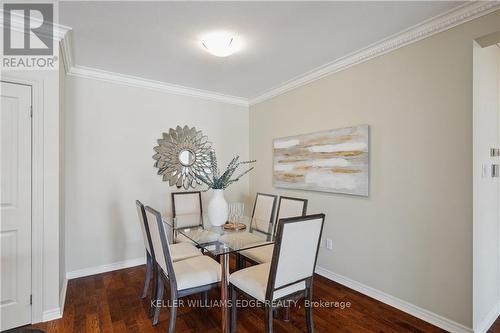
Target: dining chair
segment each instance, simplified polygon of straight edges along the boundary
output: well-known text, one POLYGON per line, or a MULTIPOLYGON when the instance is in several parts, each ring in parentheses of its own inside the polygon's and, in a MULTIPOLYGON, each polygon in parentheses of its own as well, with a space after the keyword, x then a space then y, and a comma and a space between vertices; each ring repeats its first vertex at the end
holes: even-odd
POLYGON ((267 235, 269 240, 272 237, 274 217, 276 205, 277 196, 269 194, 261 193, 257 193, 253 209, 252 216, 250 223, 249 231, 251 232, 255 231, 263 233, 267 235))
MULTIPOLYGON (((136 207, 143 237, 144 245, 146 253, 146 273, 143 290, 141 297, 144 299, 147 295, 152 274, 153 276, 153 287, 152 298, 154 298, 157 286, 157 277, 156 266, 154 263, 154 249, 151 242, 150 229, 146 219, 146 214, 144 205, 138 200, 136 200, 136 207)), ((193 245, 189 243, 180 243, 171 245, 171 249, 173 261, 177 261, 192 257, 198 256, 202 255, 201 251, 193 245)))
POLYGON ((238 294, 242 294, 249 298, 264 304, 265 312, 265 332, 272 333, 273 329, 273 309, 290 300, 306 299, 304 304, 307 328, 307 332, 312 333, 314 329, 311 304, 312 298, 312 284, 325 216, 323 213, 312 215, 281 219, 278 224, 276 239, 271 262, 245 268, 237 271, 230 275, 229 281, 231 296, 231 332, 236 332, 237 324, 237 304, 238 294))
POLYGON ((201 191, 185 191, 183 192, 175 192, 171 193, 172 205, 172 214, 173 220, 172 227, 173 239, 174 243, 183 242, 192 242, 184 236, 176 234, 179 229, 191 227, 202 226, 203 222, 203 213, 201 195, 201 191))
MULTIPOLYGON (((151 274, 153 273, 153 256, 149 231, 147 224, 146 226, 144 205, 138 200, 136 200, 136 207, 139 219, 139 223, 141 228, 143 239, 146 255, 146 273, 143 290, 141 297, 143 300, 147 295, 147 291, 148 291, 151 278, 151 274)), ((153 275, 153 281, 156 277, 156 274, 153 275)))
POLYGON ((168 283, 170 294, 170 315, 168 333, 174 333, 175 329, 178 303, 178 298, 194 294, 203 293, 203 297, 206 302, 206 294, 210 289, 219 287, 221 279, 221 267, 214 259, 203 255, 189 258, 174 262, 172 259, 171 247, 167 240, 161 216, 159 212, 147 206, 145 209, 146 213, 146 218, 150 231, 152 245, 155 255, 154 259, 158 268, 158 287, 157 292, 154 297, 154 302, 156 306, 154 310, 153 325, 158 323, 160 312, 159 304, 163 301, 163 296, 165 283, 168 283))
MULTIPOLYGON (((279 220, 285 218, 304 216, 306 216, 308 200, 305 199, 281 196, 278 202, 278 207, 272 235, 274 237, 276 233, 276 228, 279 220)), ((244 267, 246 262, 250 262, 252 264, 257 264, 270 262, 272 258, 273 248, 273 244, 259 247, 239 252, 241 257, 241 266, 244 267)))
MULTIPOLYGON (((252 213, 249 229, 250 232, 254 232, 254 231, 262 233, 266 235, 268 240, 272 239, 272 235, 274 228, 274 216, 276 205, 277 196, 269 194, 261 193, 257 193, 252 213)), ((237 269, 241 269, 245 263, 245 257, 240 253, 236 253, 236 263, 237 269)))

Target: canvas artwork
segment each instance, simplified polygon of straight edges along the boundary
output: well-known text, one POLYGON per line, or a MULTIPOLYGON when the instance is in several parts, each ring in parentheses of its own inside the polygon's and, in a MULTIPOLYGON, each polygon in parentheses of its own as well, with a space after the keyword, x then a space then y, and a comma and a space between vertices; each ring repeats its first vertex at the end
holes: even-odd
POLYGON ((364 125, 356 126, 308 134, 276 139, 273 140, 273 183, 275 187, 340 193, 363 196, 368 196, 369 184, 369 125, 364 125))

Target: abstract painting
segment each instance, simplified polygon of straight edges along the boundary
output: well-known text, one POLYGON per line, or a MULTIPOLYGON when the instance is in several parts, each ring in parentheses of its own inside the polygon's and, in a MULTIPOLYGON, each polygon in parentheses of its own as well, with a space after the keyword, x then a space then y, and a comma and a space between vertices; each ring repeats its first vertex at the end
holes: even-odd
POLYGON ((309 134, 273 139, 273 186, 281 188, 298 189, 320 191, 364 196, 368 196, 369 182, 369 125, 363 125, 331 130, 309 134))

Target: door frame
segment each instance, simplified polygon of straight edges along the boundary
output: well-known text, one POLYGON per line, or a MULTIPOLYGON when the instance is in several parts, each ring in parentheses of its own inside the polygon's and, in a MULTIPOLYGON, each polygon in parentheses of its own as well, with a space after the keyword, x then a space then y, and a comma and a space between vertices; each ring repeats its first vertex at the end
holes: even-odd
POLYGON ((31 133, 32 167, 31 174, 32 179, 31 196, 32 200, 31 207, 31 235, 32 239, 31 250, 32 263, 31 274, 31 293, 32 297, 31 318, 31 323, 41 322, 43 315, 43 256, 44 252, 43 241, 44 209, 43 203, 44 201, 44 154, 44 134, 43 81, 35 79, 23 79, 11 76, 7 73, 6 75, 2 74, 1 81, 14 84, 29 86, 31 87, 32 119, 31 133))

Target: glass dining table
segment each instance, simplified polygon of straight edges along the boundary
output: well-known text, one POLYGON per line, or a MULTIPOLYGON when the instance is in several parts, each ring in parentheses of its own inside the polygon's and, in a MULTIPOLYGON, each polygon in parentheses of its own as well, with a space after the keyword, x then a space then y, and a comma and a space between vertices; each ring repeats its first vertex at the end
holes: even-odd
POLYGON ((223 226, 214 226, 210 224, 207 216, 202 216, 185 215, 172 218, 164 217, 163 220, 170 243, 175 239, 178 241, 189 241, 193 243, 203 251, 219 259, 221 266, 221 324, 223 333, 228 333, 230 330, 230 315, 228 306, 229 300, 229 258, 230 254, 249 249, 269 245, 274 243, 267 234, 252 228, 251 218, 245 217, 239 219, 239 223, 245 224, 245 228, 241 230, 228 229, 223 226))

